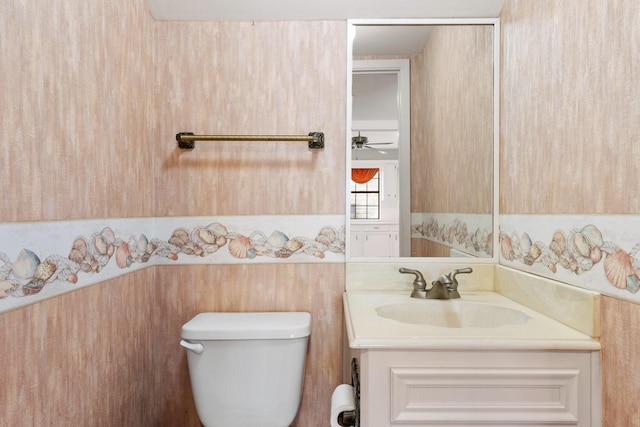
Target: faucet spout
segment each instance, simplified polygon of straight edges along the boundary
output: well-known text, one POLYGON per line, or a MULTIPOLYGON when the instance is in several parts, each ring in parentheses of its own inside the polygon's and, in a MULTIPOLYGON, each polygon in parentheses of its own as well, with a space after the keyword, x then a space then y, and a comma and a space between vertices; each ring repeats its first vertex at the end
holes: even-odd
MULTIPOLYGON (((448 275, 442 275, 436 281, 432 282, 432 287, 428 290, 427 299, 447 299, 456 298, 452 293, 452 287, 453 283, 451 279, 448 275)), ((459 293, 457 297, 459 299, 459 293)))

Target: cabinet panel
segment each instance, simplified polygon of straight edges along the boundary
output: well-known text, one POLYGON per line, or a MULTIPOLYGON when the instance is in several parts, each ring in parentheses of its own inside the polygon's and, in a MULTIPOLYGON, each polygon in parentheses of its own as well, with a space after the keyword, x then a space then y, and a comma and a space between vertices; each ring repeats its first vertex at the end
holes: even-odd
POLYGON ((391 368, 391 423, 423 423, 439 425, 453 422, 467 424, 496 424, 541 423, 577 425, 578 419, 578 401, 579 369, 503 368, 391 368))

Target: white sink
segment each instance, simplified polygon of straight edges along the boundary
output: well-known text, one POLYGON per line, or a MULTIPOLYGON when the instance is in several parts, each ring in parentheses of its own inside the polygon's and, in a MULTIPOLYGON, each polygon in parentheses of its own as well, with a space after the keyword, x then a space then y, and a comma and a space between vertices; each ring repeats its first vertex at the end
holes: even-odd
POLYGON ((454 300, 418 300, 387 304, 376 307, 376 313, 381 317, 408 324, 426 325, 449 328, 495 328, 510 325, 519 325, 527 323, 532 317, 520 310, 488 303, 473 302, 456 299, 454 300))

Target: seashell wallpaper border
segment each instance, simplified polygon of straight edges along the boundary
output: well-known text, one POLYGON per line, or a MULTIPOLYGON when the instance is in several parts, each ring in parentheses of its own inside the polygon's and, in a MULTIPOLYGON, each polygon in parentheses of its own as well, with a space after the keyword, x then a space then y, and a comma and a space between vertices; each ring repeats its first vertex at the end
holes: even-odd
POLYGON ((492 256, 492 240, 493 216, 489 214, 430 213, 429 213, 411 213, 411 237, 429 240, 444 245, 468 255, 487 258, 492 256))
POLYGON ((499 263, 503 265, 629 301, 640 303, 640 216, 634 215, 500 215, 499 251, 499 263))
POLYGON ((0 313, 49 298, 144 268, 160 264, 216 264, 345 262, 345 217, 341 215, 302 215, 298 216, 247 216, 138 218, 16 223, 0 223, 0 313))

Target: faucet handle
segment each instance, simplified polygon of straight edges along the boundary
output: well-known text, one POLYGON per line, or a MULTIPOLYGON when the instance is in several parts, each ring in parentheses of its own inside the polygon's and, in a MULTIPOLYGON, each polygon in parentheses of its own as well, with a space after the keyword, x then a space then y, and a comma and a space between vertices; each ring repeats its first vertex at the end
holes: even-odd
POLYGON ((453 290, 457 290, 458 284, 458 280, 454 277, 458 274, 466 273, 464 274, 471 273, 473 271, 471 267, 467 267, 467 268, 458 269, 454 270, 447 275, 450 279, 452 283, 451 284, 453 290))
POLYGON ((413 282, 414 290, 419 291, 424 291, 426 288, 426 282, 421 272, 417 270, 408 269, 403 267, 399 269, 399 272, 405 274, 414 274, 416 277, 413 282))

